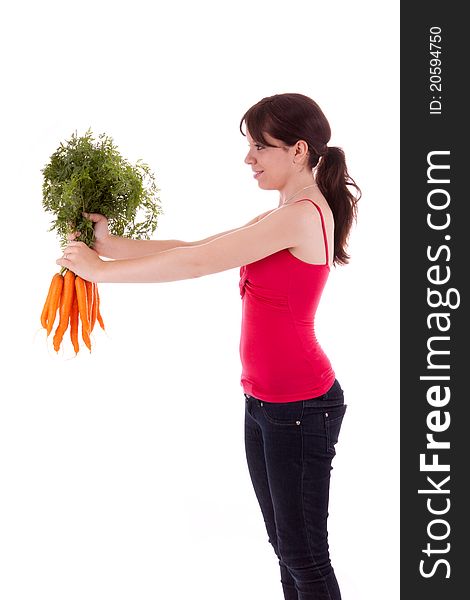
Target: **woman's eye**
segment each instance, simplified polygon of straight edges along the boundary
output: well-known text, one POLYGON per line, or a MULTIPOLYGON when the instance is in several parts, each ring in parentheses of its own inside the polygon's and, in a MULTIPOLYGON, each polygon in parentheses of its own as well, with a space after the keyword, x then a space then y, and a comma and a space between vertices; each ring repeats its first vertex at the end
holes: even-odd
POLYGON ((257 151, 262 150, 265 148, 263 145, 259 144, 252 144, 252 145, 248 147, 251 147, 249 148, 254 147, 257 151))

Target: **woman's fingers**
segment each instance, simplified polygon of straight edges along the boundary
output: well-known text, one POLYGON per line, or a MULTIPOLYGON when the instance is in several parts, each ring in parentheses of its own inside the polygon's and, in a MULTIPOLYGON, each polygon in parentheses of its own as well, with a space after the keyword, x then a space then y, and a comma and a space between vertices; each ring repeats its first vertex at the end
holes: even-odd
POLYGON ((106 220, 106 216, 105 218, 104 215, 97 213, 85 213, 84 211, 83 216, 84 216, 93 222, 98 222, 104 219, 105 220, 106 220))
MULTIPOLYGON (((101 222, 106 223, 106 230, 107 228, 107 219, 104 215, 97 213, 90 213, 82 212, 83 216, 88 219, 95 223, 101 222)), ((75 231, 68 233, 66 237, 68 241, 72 241, 80 236, 80 232, 75 231)))
POLYGON ((93 222, 94 236, 94 241, 99 243, 104 240, 109 236, 108 221, 107 217, 99 213, 82 213, 85 217, 93 222))

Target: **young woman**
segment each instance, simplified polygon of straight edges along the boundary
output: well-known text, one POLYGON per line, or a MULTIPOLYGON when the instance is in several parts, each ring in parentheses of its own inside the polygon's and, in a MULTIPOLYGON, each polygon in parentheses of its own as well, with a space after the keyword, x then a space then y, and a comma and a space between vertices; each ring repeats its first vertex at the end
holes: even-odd
POLYGON ((199 277, 240 266, 240 293, 242 300, 242 327, 240 345, 242 368, 241 382, 245 398, 245 444, 248 469, 271 543, 279 560, 282 587, 286 600, 340 600, 341 596, 329 555, 327 524, 331 464, 346 408, 343 392, 330 362, 315 337, 314 326, 315 313, 332 265, 348 263, 347 241, 361 191, 348 174, 342 148, 328 146, 331 134, 328 122, 318 105, 310 98, 300 94, 288 93, 264 98, 247 111, 240 121, 241 133, 245 122, 249 150, 244 161, 249 165, 260 188, 279 191, 279 206, 254 218, 244 226, 194 242, 175 240, 134 240, 109 235, 106 217, 96 214, 86 215, 94 222, 95 238, 94 249, 88 248, 83 242, 71 240, 57 264, 68 268, 86 280, 98 282, 166 282, 199 277), (100 256, 116 259, 104 262, 100 256), (355 196, 347 186, 355 187, 355 196))

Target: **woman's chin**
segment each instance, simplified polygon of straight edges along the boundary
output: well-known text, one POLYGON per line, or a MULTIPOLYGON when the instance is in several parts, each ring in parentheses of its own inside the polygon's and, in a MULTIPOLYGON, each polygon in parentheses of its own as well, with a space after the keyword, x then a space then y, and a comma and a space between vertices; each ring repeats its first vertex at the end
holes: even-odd
POLYGON ((264 182, 258 182, 258 188, 266 191, 275 190, 279 189, 277 187, 264 182))

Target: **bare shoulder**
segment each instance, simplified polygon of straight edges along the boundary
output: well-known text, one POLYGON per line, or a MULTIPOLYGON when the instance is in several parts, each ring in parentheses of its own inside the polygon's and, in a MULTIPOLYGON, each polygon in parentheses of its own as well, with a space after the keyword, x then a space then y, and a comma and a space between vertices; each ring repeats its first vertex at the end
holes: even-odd
POLYGON ((269 210, 259 215, 250 222, 250 224, 258 223, 268 217, 266 222, 274 228, 279 227, 292 227, 302 234, 299 244, 308 243, 308 240, 317 233, 322 231, 321 222, 321 216, 322 214, 326 230, 333 233, 334 225, 333 214, 327 202, 322 195, 310 198, 311 202, 306 198, 299 201, 295 202, 269 210))
MULTIPOLYGON (((332 248, 334 244, 334 218, 330 207, 322 195, 310 199, 312 202, 305 200, 296 202, 283 208, 290 209, 289 218, 301 221, 301 238, 298 244, 288 250, 296 257, 305 262, 313 264, 324 264, 326 257, 321 215, 322 215, 325 226, 326 240, 329 248, 332 248)), ((330 262, 331 265, 331 256, 329 256, 330 262)))
MULTIPOLYGON (((318 211, 311 202, 306 202, 301 201, 289 204, 271 209, 259 215, 252 220, 250 224, 256 223, 268 216, 274 214, 274 213, 282 215, 283 218, 290 219, 306 219, 311 218, 312 213, 318 213, 318 211)), ((326 201, 322 202, 317 199, 313 200, 320 208, 326 220, 326 213, 332 216, 331 211, 326 201)))
MULTIPOLYGON (((268 220, 274 227, 279 226, 295 226, 298 232, 303 230, 306 236, 312 231, 312 221, 321 224, 321 218, 317 208, 311 202, 305 201, 300 201, 292 203, 269 210, 256 217, 251 223, 258 223, 267 217, 271 217, 268 220)), ((324 204, 317 200, 313 200, 321 209, 326 224, 332 217, 331 211, 325 200, 324 204)))
POLYGON ((303 208, 288 204, 290 205, 281 206, 267 211, 259 215, 251 222, 257 229, 261 235, 265 235, 272 238, 279 238, 281 234, 284 235, 288 233, 292 240, 296 240, 296 244, 301 243, 306 238, 308 230, 308 223, 312 221, 308 219, 308 215, 303 208))
POLYGON ((275 209, 271 209, 257 216, 255 222, 258 222, 273 212, 278 209, 276 207, 275 209))
POLYGON ((317 215, 320 219, 320 214, 318 209, 320 209, 322 215, 325 221, 326 226, 329 222, 333 223, 333 215, 331 209, 323 195, 321 195, 311 198, 305 198, 294 203, 290 206, 296 207, 297 213, 307 217, 311 217, 311 215, 317 215))

